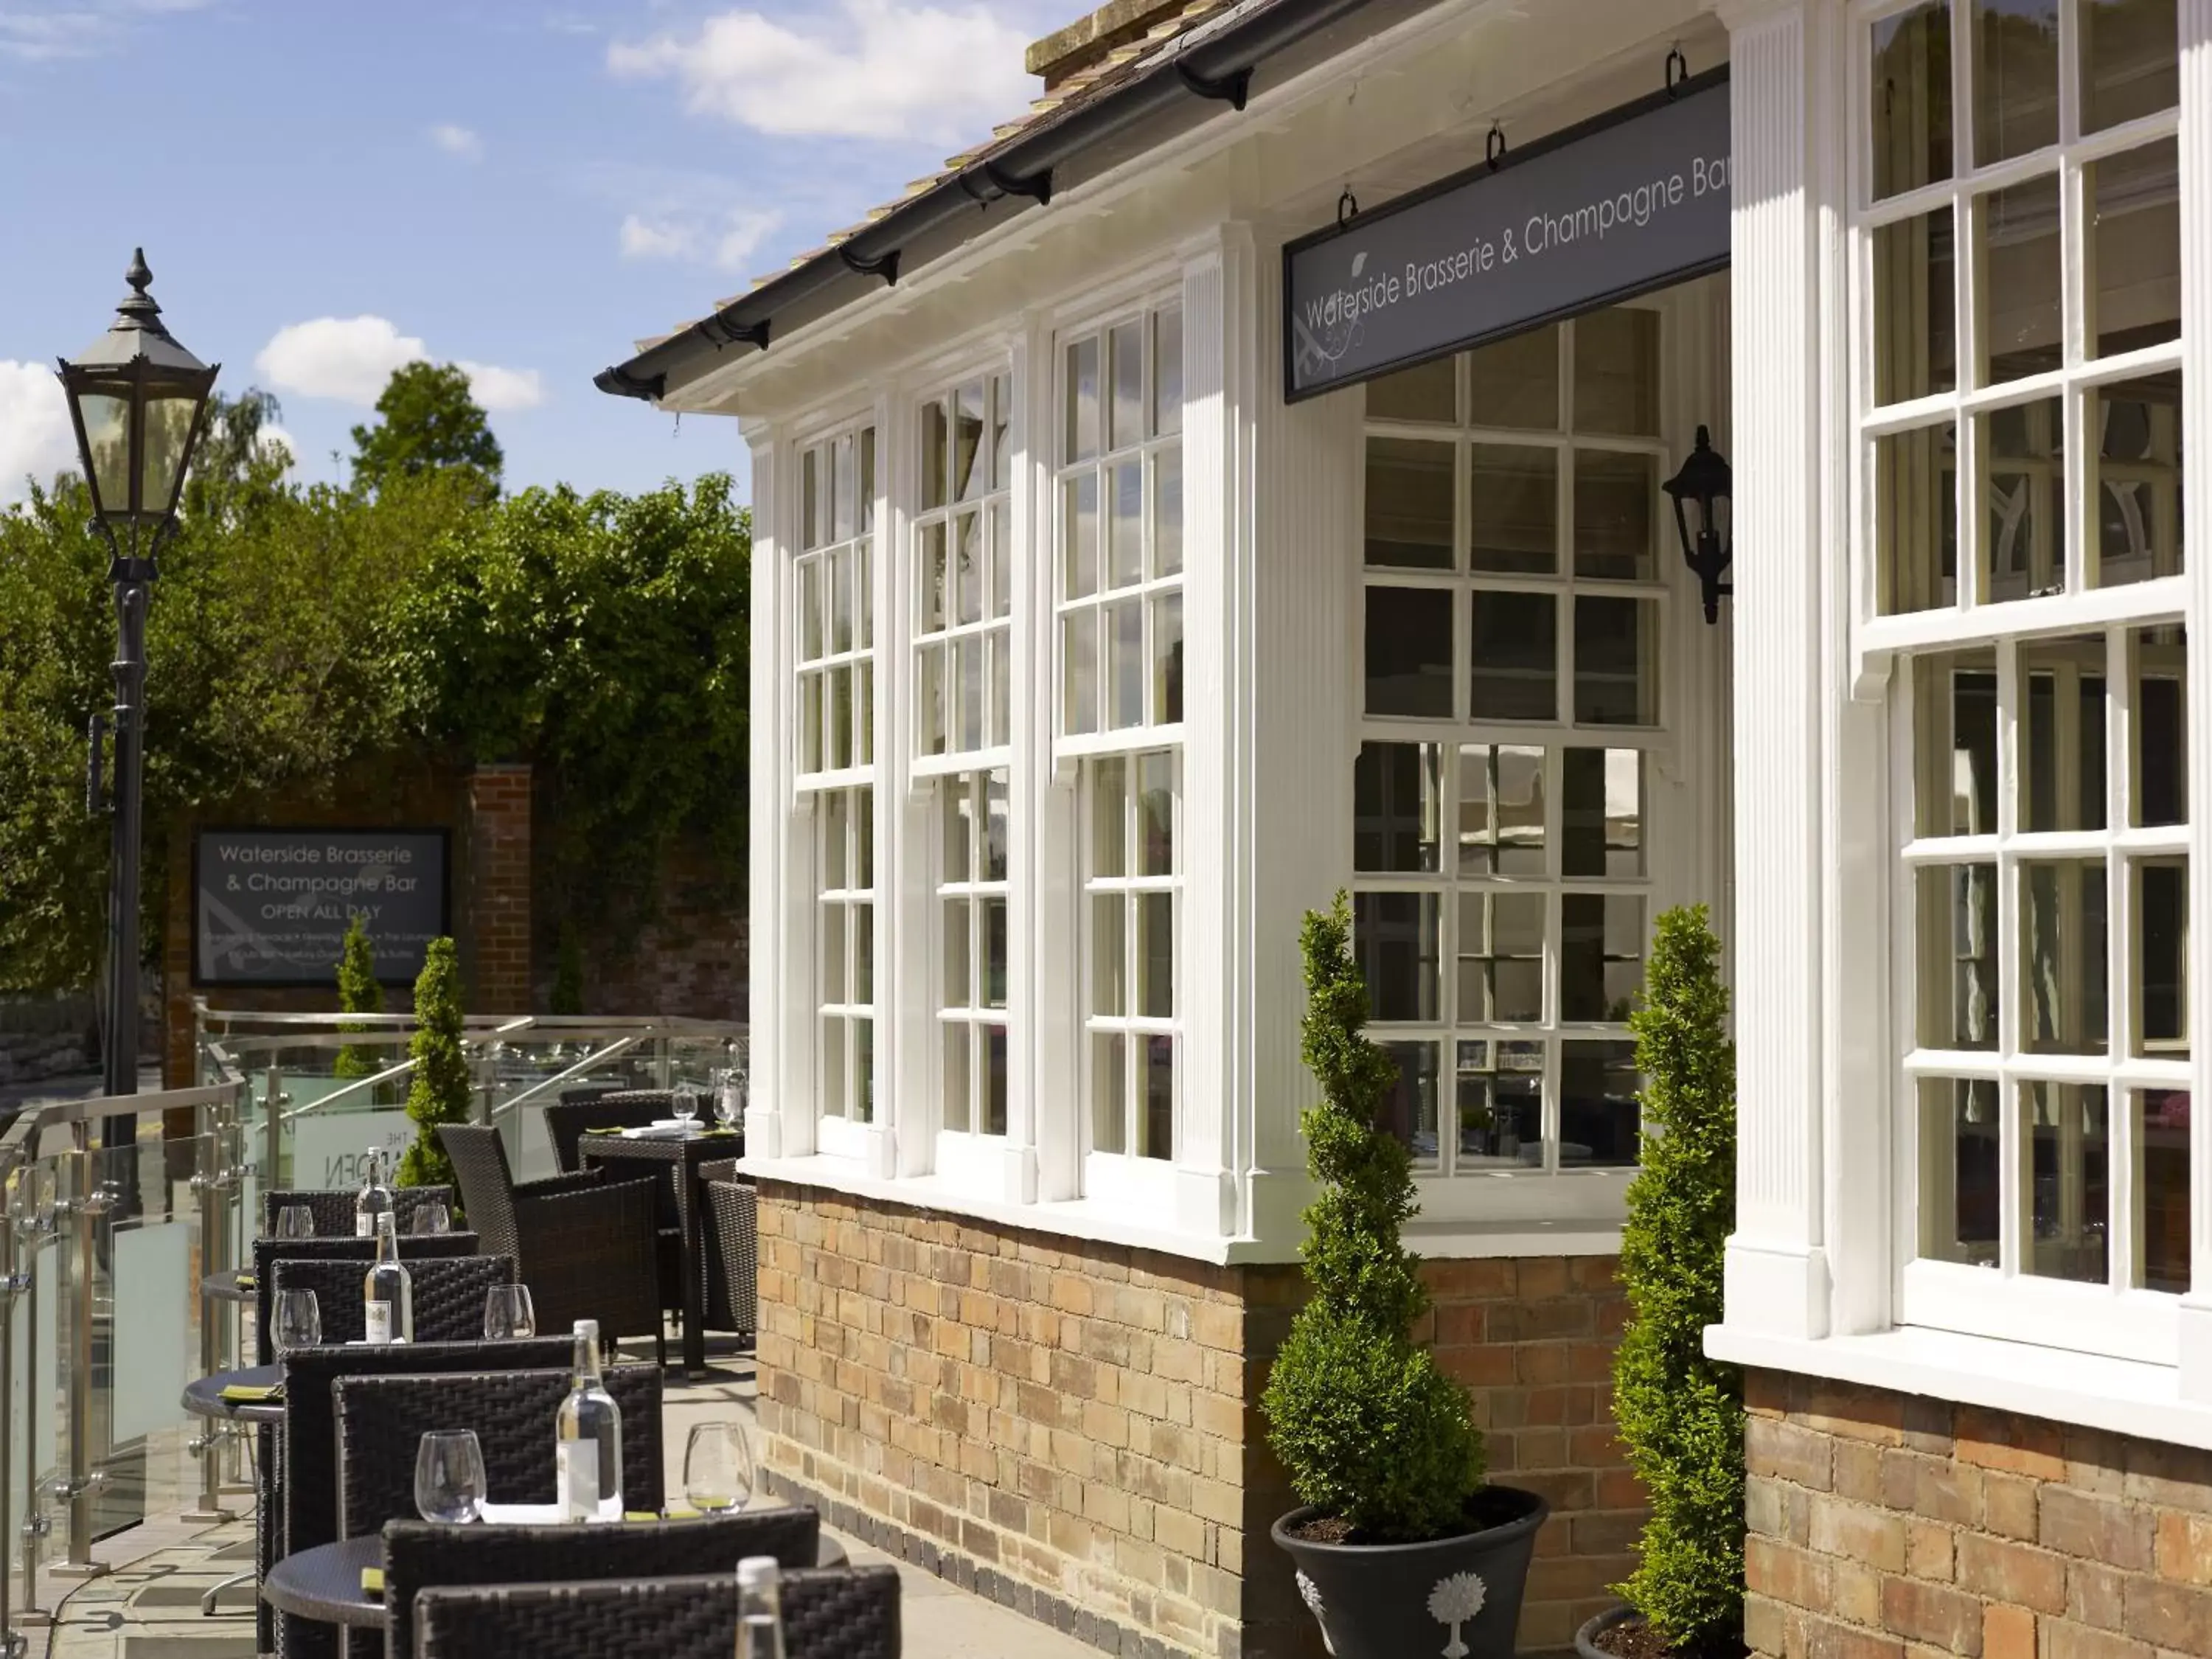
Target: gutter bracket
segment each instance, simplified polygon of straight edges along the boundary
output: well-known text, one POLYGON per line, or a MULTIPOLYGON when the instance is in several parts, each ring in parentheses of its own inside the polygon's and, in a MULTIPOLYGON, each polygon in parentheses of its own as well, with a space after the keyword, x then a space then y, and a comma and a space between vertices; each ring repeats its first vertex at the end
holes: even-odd
POLYGON ((888 286, 895 286, 898 279, 901 250, 895 248, 873 258, 864 258, 851 248, 849 245, 841 244, 837 251, 842 261, 850 270, 863 276, 881 276, 888 286))
POLYGON ((1177 62, 1176 71, 1179 78, 1189 91, 1200 97, 1218 101, 1228 101, 1238 112, 1245 110, 1253 70, 1252 66, 1243 67, 1218 78, 1208 78, 1200 75, 1186 63, 1177 62))
POLYGON ((1049 167, 1026 177, 1018 177, 1006 171, 995 163, 986 163, 981 170, 988 182, 1002 194, 1034 199, 1041 205, 1049 204, 1053 185, 1052 171, 1049 167))
POLYGON ((594 385, 604 392, 612 395, 635 398, 657 403, 665 396, 666 379, 665 374, 639 376, 617 365, 608 368, 594 379, 594 385))
POLYGON ((771 319, 764 318, 754 323, 742 325, 728 321, 724 315, 719 313, 702 320, 695 325, 696 331, 714 344, 718 350, 729 344, 747 344, 764 352, 769 343, 771 319))

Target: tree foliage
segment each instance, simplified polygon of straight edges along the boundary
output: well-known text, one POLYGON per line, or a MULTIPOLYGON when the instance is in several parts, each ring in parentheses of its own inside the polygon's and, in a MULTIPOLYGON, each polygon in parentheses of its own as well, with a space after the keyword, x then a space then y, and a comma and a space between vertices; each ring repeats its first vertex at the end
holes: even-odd
POLYGON ((1485 1450, 1465 1393, 1413 1339, 1413 1326, 1429 1305, 1416 1257, 1401 1246, 1401 1226, 1417 1212, 1407 1150, 1377 1121, 1395 1074, 1394 1061, 1363 1034, 1369 1007, 1367 987, 1350 949, 1350 904, 1341 891, 1328 913, 1308 912, 1301 934, 1310 1004, 1302 1023, 1302 1059, 1321 1084, 1323 1099, 1302 1115, 1310 1170, 1322 1191, 1305 1213, 1304 1273, 1313 1291, 1275 1358, 1262 1401, 1272 1443, 1301 1500, 1349 1523, 1358 1541, 1415 1541, 1447 1534, 1463 1526, 1466 1501, 1484 1481, 1485 1450))
MULTIPOLYGON (((350 917, 336 971, 339 1008, 343 1012, 381 1012, 386 1006, 383 988, 374 972, 374 949, 359 912, 350 917)), ((337 1077, 351 1079, 372 1076, 378 1068, 379 1050, 362 1045, 348 1045, 339 1049, 333 1069, 337 1077)), ((339 1030, 358 1031, 368 1028, 342 1023, 339 1030)))
POLYGON ((464 1006, 455 941, 447 937, 430 942, 415 989, 414 1006, 416 1026, 409 1051, 415 1062, 406 1109, 417 1130, 399 1165, 398 1184, 404 1188, 453 1183, 451 1161, 437 1135, 438 1125, 467 1121, 472 1090, 464 1042, 464 1006))
POLYGON ((1652 1500, 1635 1571, 1620 1592, 1680 1653, 1741 1653, 1744 1589, 1744 1421, 1741 1373, 1705 1356, 1703 1332, 1723 1317, 1723 1249, 1735 1222, 1735 1052, 1727 1035, 1728 997, 1718 970, 1719 947, 1702 906, 1671 909, 1658 917, 1642 1005, 1632 1017, 1647 1124, 1640 1170, 1629 1188, 1620 1267, 1632 1311, 1615 1359, 1614 1409, 1622 1441, 1652 1500))
POLYGON ((503 468, 503 455, 483 410, 474 399, 468 374, 457 366, 419 362, 404 365, 394 373, 375 404, 380 422, 351 428, 356 451, 353 471, 356 487, 375 491, 396 479, 447 469, 473 476, 486 490, 496 490, 503 468))

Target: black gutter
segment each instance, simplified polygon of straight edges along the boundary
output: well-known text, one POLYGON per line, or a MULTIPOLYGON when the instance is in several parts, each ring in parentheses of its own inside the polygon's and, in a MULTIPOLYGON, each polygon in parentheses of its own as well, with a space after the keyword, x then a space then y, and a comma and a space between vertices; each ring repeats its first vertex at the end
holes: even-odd
POLYGON ((657 400, 665 395, 672 377, 736 343, 766 349, 773 316, 842 282, 856 284, 855 300, 877 276, 896 281, 902 249, 983 205, 1012 197, 1048 202, 1054 170, 1164 111, 1193 98, 1228 102, 1239 111, 1257 65, 1368 3, 1370 0, 1277 0, 1248 18, 1176 51, 1134 81, 1024 133, 1006 148, 968 164, 839 244, 746 294, 712 315, 594 377, 604 393, 657 400))

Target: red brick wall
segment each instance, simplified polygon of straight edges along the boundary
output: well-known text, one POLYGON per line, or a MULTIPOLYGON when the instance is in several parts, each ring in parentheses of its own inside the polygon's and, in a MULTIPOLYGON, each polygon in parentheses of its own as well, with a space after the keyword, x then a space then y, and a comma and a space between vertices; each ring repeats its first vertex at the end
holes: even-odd
POLYGON ((1765 1372, 1748 1378, 1747 1637, 1758 1659, 1929 1659, 1936 1654, 1991 1659, 2198 1659, 2212 1655, 2212 1454, 1896 1393, 1765 1372))
MULTIPOLYGON (((760 1214, 759 1400, 767 1463, 778 1489, 823 1501, 830 1519, 881 1547, 1112 1650, 1200 1654, 1227 1659, 1321 1659, 1320 1638, 1267 1529, 1296 1503, 1267 1444, 1256 1401, 1304 1287, 1295 1265, 1224 1267, 994 1225, 782 1183, 763 1183, 760 1214)), ((1432 1334, 1444 1366, 1470 1387, 1497 1480, 1544 1492, 1556 1509, 1539 1540, 1520 1636, 1522 1653, 1560 1652, 1626 1570, 1642 1501, 1614 1442, 1609 1416, 1610 1357, 1625 1310, 1610 1258, 1428 1263, 1436 1304, 1432 1334)))
POLYGON ((477 766, 468 783, 471 830, 468 867, 470 930, 463 943, 463 971, 471 1012, 521 1014, 532 1011, 531 977, 531 768, 525 763, 477 766))

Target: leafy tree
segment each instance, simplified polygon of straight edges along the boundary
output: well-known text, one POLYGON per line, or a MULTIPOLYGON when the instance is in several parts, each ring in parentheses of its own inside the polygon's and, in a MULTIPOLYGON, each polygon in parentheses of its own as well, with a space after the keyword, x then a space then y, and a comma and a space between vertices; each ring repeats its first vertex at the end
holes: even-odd
POLYGON ((472 1089, 464 1044, 464 1014, 456 946, 449 937, 432 940, 415 988, 416 1031, 410 1043, 410 1057, 415 1060, 406 1110, 418 1128, 402 1160, 398 1182, 407 1187, 453 1183, 454 1176, 449 1158, 436 1134, 438 1125, 468 1121, 472 1089))
POLYGON ((1302 1023, 1302 1059, 1322 1085, 1323 1099, 1301 1115, 1310 1170, 1322 1191, 1305 1213, 1304 1273, 1312 1291, 1275 1359, 1261 1402, 1273 1444, 1300 1499, 1349 1524, 1354 1542, 1418 1541, 1449 1534, 1462 1524, 1467 1500, 1484 1482, 1485 1449, 1466 1395, 1411 1334, 1429 1301, 1413 1255, 1401 1246, 1400 1227, 1417 1212, 1407 1150, 1377 1121, 1395 1077, 1395 1062, 1363 1034, 1369 1007, 1367 988, 1350 948, 1350 903, 1340 890, 1328 913, 1308 912, 1301 933, 1309 1004, 1302 1023))
POLYGON ((1647 1123, 1640 1170, 1629 1188, 1621 1267, 1632 1313, 1614 1360, 1614 1410, 1622 1441, 1652 1500, 1634 1574, 1619 1590, 1680 1653, 1741 1654, 1744 1589, 1744 1419, 1741 1373, 1705 1356, 1702 1333, 1722 1317, 1723 1244, 1735 1223, 1736 1139, 1734 1048, 1727 1036, 1728 996, 1718 973, 1718 945, 1702 906, 1670 909, 1658 918, 1642 1006, 1632 1015, 1647 1123))
MULTIPOLYGON (((382 1012, 386 1005, 383 988, 375 974, 373 947, 359 912, 350 917, 336 974, 340 1009, 343 1012, 382 1012)), ((339 1049, 333 1069, 335 1077, 357 1079, 373 1075, 379 1068, 380 1051, 362 1045, 348 1045, 339 1049)), ((359 1031, 368 1028, 341 1023, 341 1031, 359 1031)))
POLYGON ((395 371, 375 404, 380 424, 352 428, 356 453, 353 472, 356 486, 379 491, 398 475, 412 476, 439 469, 459 469, 475 474, 489 491, 496 489, 503 467, 503 453, 490 429, 484 410, 474 400, 468 375, 458 366, 420 362, 404 365, 395 371))

